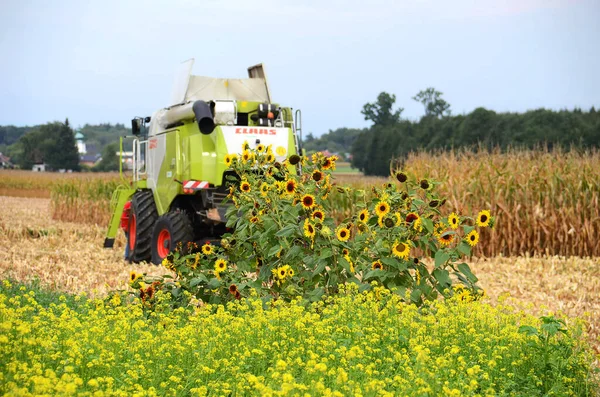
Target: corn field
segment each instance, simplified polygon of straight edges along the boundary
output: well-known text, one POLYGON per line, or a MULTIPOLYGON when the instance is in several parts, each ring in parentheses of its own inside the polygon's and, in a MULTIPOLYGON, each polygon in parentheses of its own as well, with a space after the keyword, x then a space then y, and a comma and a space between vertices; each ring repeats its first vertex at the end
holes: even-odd
MULTIPOLYGON (((476 255, 494 256, 500 254, 506 255, 539 254, 570 256, 600 256, 600 209, 599 205, 600 185, 600 153, 596 151, 579 152, 575 151, 515 151, 506 153, 494 152, 468 152, 428 154, 418 153, 411 155, 404 164, 403 169, 415 178, 429 178, 439 182, 440 195, 448 200, 442 212, 471 213, 480 209, 489 209, 497 218, 497 224, 490 236, 485 238, 489 243, 477 248, 476 255)), ((366 190, 365 195, 369 198, 369 184, 388 182, 386 178, 344 177, 336 179, 338 184, 347 185, 366 190)), ((342 218, 352 213, 353 198, 348 199, 345 194, 335 193, 331 197, 332 207, 337 209, 337 216, 342 218)))
MULTIPOLYGON (((485 239, 489 243, 477 247, 475 254, 479 256, 522 255, 600 256, 600 203, 600 151, 529 151, 515 150, 507 152, 470 152, 414 153, 404 162, 403 169, 414 178, 427 178, 440 182, 439 193, 448 200, 441 212, 475 213, 481 209, 489 209, 497 218, 496 226, 485 239)), ((0 176, 0 192, 5 195, 32 197, 51 197, 51 214, 55 220, 107 225, 110 218, 110 201, 112 192, 120 183, 116 174, 37 174, 29 172, 1 171, 0 176)), ((333 192, 329 197, 333 215, 339 220, 356 213, 356 204, 370 198, 370 187, 388 182, 388 178, 368 177, 352 175, 335 176, 337 186, 348 186, 355 189, 347 193, 333 192)))

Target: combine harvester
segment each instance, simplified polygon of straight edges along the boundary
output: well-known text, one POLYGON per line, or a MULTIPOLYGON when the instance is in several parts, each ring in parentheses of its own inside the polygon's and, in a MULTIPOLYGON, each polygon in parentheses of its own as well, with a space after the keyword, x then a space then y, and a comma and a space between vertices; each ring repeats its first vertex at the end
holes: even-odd
POLYGON ((151 261, 158 265, 179 243, 215 241, 225 232, 225 214, 227 206, 223 201, 228 193, 228 177, 236 174, 224 164, 224 156, 233 153, 241 154, 244 141, 252 148, 260 145, 271 146, 277 161, 281 162, 289 156, 300 152, 301 115, 299 109, 293 114, 292 108, 282 107, 272 101, 263 64, 248 67, 248 78, 240 79, 202 77, 191 75, 194 59, 183 63, 177 74, 170 107, 155 111, 152 117, 134 118, 132 124, 134 158, 132 180, 129 186, 122 186, 114 192, 112 203, 113 212, 104 244, 105 248, 112 248, 122 218, 127 237, 126 259, 132 262, 151 261))

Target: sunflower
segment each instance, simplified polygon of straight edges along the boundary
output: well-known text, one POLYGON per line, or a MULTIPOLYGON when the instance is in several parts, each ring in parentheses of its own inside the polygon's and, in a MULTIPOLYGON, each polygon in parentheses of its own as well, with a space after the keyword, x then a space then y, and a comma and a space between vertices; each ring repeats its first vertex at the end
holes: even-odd
POLYGON ((322 168, 326 170, 332 168, 333 165, 330 159, 331 158, 325 158, 322 163, 322 168))
POLYGON ((413 229, 418 232, 422 232, 423 231, 422 218, 419 218, 413 222, 413 229))
POLYGON ((263 153, 265 150, 265 146, 264 144, 260 144, 256 146, 256 151, 260 153, 263 153))
POLYGON ((131 271, 133 272, 130 272, 130 281, 133 282, 142 276, 140 275, 142 274, 138 274, 134 271, 131 271))
POLYGON ((432 187, 430 183, 427 179, 422 179, 419 184, 421 188, 425 190, 429 190, 432 187))
POLYGON ((348 241, 348 240, 350 237, 350 230, 344 227, 339 227, 336 233, 338 240, 343 242, 348 241))
POLYGON ((259 222, 259 218, 257 216, 253 216, 250 218, 250 222, 254 224, 258 223, 259 222))
POLYGON ((412 213, 407 214, 406 219, 406 223, 412 223, 420 218, 418 214, 414 212, 410 212, 412 213))
POLYGON ((363 209, 360 213, 359 211, 358 218, 359 222, 364 223, 365 223, 368 221, 369 217, 369 212, 367 209, 363 209))
POLYGON ((435 237, 439 237, 444 231, 446 226, 439 222, 434 225, 434 232, 433 232, 435 237))
POLYGON ((343 248, 342 251, 342 255, 345 257, 349 255, 349 249, 345 248, 343 248))
POLYGON ((315 204, 314 196, 313 196, 309 194, 305 194, 301 199, 302 206, 307 210, 312 208, 316 205, 315 204))
POLYGON ((229 287, 229 292, 234 295, 235 295, 237 291, 238 293, 238 289, 236 285, 235 284, 231 284, 229 287))
POLYGON ((263 197, 266 197, 268 193, 269 189, 269 185, 265 182, 262 182, 261 186, 260 187, 260 192, 263 197))
POLYGON ((285 185, 285 192, 288 194, 294 194, 296 190, 296 182, 292 179, 291 179, 287 181, 285 185))
POLYGON ((392 254, 395 256, 406 260, 408 257, 410 252, 410 248, 407 243, 403 242, 398 242, 396 241, 392 248, 392 254))
POLYGON ((382 201, 378 203, 375 209, 375 211, 378 217, 382 218, 384 216, 390 211, 390 207, 388 203, 384 201, 382 201))
POLYGON ((478 227, 488 227, 490 223, 491 216, 490 211, 486 210, 481 210, 483 211, 480 211, 477 217, 477 221, 476 222, 478 227))
POLYGON ((271 163, 275 161, 275 157, 273 153, 269 152, 268 154, 267 152, 266 161, 270 163, 271 163))
POLYGON ((395 211, 394 216, 396 219, 395 226, 400 226, 402 222, 402 218, 400 213, 395 211))
POLYGON ((372 262, 372 269, 375 270, 383 270, 383 266, 381 261, 379 260, 375 260, 377 261, 372 262))
POLYGON ((325 216, 323 211, 319 209, 316 210, 312 212, 312 218, 320 222, 321 222, 324 220, 324 216, 325 216))
POLYGON ((406 182, 408 178, 406 174, 403 172, 401 171, 396 173, 396 179, 401 183, 402 183, 406 182))
POLYGON ((448 223, 452 229, 456 229, 458 228, 460 224, 460 220, 457 214, 453 212, 448 217, 448 223))
POLYGON ((299 163, 301 161, 301 157, 296 154, 294 154, 290 156, 288 160, 291 165, 295 165, 299 163))
POLYGON ((323 178, 323 173, 321 171, 317 170, 315 170, 312 174, 312 179, 316 182, 318 182, 322 180, 323 178))
POLYGON ((216 260, 214 265, 215 271, 215 272, 219 273, 225 271, 227 268, 227 261, 224 261, 226 260, 220 258, 216 260))
POLYGON ((295 273, 293 269, 290 267, 288 267, 287 272, 287 276, 289 277, 293 277, 295 273))
POLYGON ((304 231, 304 235, 309 238, 314 238, 315 234, 315 229, 313 224, 307 219, 305 219, 304 224, 304 228, 303 226, 304 231))
POLYGON ((287 269, 284 267, 280 267, 282 268, 277 269, 277 274, 280 279, 284 279, 286 277, 287 273, 287 269))
POLYGON ((242 160, 245 162, 247 162, 251 160, 253 156, 251 152, 248 150, 244 150, 242 154, 242 160))
POLYGON ((448 246, 452 243, 454 239, 454 235, 450 233, 443 233, 445 234, 440 234, 438 238, 438 242, 443 246, 448 246))
POLYGON ((226 154, 224 158, 224 162, 227 167, 229 167, 231 166, 233 162, 233 158, 230 154, 226 154))
POLYGON ((251 186, 247 181, 243 181, 240 185, 240 189, 241 191, 246 193, 250 192, 251 188, 251 186))
POLYGON ((208 243, 207 243, 203 245, 201 249, 203 254, 208 255, 212 254, 213 252, 213 247, 208 243))
POLYGON ((479 235, 477 231, 476 230, 472 230, 470 233, 469 232, 465 238, 465 239, 469 245, 474 246, 478 243, 479 239, 479 235))

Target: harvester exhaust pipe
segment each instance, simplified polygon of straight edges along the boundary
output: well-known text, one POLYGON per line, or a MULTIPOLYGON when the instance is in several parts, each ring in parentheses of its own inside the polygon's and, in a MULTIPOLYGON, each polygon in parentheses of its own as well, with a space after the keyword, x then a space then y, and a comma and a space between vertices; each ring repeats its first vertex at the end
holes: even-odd
POLYGON ((201 100, 198 100, 193 103, 193 110, 200 132, 204 134, 208 134, 212 133, 215 128, 214 120, 209 106, 206 102, 201 100))

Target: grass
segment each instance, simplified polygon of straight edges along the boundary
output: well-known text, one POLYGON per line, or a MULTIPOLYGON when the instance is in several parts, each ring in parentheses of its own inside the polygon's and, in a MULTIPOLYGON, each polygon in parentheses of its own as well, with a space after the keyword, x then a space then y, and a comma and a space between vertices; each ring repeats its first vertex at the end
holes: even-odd
POLYGON ((349 162, 337 162, 336 164, 336 168, 334 172, 334 175, 350 174, 353 175, 362 175, 362 173, 357 169, 351 167, 349 162))
POLYGON ((482 302, 438 301, 425 311, 403 303, 381 290, 362 294, 350 288, 331 300, 310 305, 275 303, 273 307, 264 307, 260 300, 250 299, 223 306, 208 306, 170 311, 167 301, 152 312, 144 311, 138 301, 127 303, 128 296, 117 294, 102 301, 61 295, 53 302, 42 302, 50 295, 36 288, 16 287, 6 280, 0 283, 0 361, 5 364, 0 381, 0 392, 21 395, 59 394, 160 395, 361 395, 366 396, 421 395, 568 395, 589 396, 597 390, 590 367, 592 357, 580 337, 581 330, 578 322, 569 322, 566 328, 552 316, 542 321, 507 303, 494 306, 482 302))

